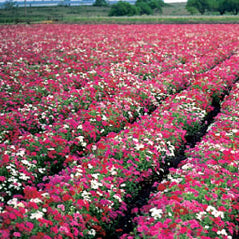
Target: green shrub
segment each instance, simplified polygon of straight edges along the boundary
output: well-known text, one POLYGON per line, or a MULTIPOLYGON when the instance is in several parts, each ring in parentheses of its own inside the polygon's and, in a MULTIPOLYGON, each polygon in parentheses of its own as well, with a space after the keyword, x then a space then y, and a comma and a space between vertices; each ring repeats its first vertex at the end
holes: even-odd
POLYGON ((153 11, 152 8, 145 2, 140 2, 136 4, 136 5, 139 10, 139 12, 142 16, 143 14, 150 15, 154 12, 153 11))
POLYGON ((130 16, 137 15, 138 13, 138 9, 134 6, 127 2, 121 1, 120 1, 117 3, 112 5, 111 10, 110 8, 109 16, 130 16))
POLYGON ((94 4, 92 5, 94 6, 103 7, 104 6, 108 6, 109 5, 107 1, 105 0, 95 0, 94 4))

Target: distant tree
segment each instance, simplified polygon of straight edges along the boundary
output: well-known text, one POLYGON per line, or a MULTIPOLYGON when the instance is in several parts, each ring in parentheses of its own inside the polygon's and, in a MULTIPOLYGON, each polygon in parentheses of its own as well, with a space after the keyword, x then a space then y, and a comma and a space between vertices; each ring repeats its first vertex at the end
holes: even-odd
POLYGON ((95 3, 94 1, 93 6, 103 7, 104 6, 108 6, 109 5, 107 1, 105 0, 95 0, 95 3))
POLYGON ((153 11, 149 4, 148 4, 145 2, 141 1, 135 4, 135 5, 138 9, 140 15, 145 15, 143 14, 150 15, 154 12, 153 11))
POLYGON ((137 6, 141 15, 144 14, 145 14, 149 15, 153 13, 153 10, 157 10, 161 12, 162 10, 163 5, 164 7, 164 2, 161 0, 137 0, 135 4, 136 8, 137 6))
POLYGON ((199 11, 194 7, 186 7, 187 11, 191 14, 193 15, 197 13, 199 11))
POLYGON ((190 9, 194 8, 198 10, 201 14, 204 14, 207 9, 209 9, 209 0, 188 0, 186 5, 186 9, 190 10, 190 9))
POLYGON ((228 11, 232 12, 233 14, 237 15, 239 11, 239 0, 228 0, 228 11))
POLYGON ((161 0, 150 0, 149 3, 149 4, 152 9, 157 9, 161 11, 162 11, 162 7, 165 5, 163 1, 161 0))
POLYGON ((109 16, 131 16, 136 15, 138 14, 138 10, 135 6, 130 4, 130 3, 122 1, 121 1, 117 2, 118 3, 112 5, 110 10, 109 12, 109 16))
POLYGON ((209 3, 209 10, 212 11, 217 11, 221 14, 219 15, 222 15, 229 9, 228 0, 210 0, 209 3))

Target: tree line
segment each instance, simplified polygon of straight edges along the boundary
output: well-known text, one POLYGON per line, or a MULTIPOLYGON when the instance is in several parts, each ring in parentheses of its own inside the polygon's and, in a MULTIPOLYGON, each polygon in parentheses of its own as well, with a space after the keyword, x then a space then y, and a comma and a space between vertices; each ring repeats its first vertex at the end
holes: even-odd
POLYGON ((188 0, 186 5, 186 9, 192 14, 196 13, 197 11, 203 14, 207 11, 214 12, 219 12, 221 16, 227 12, 230 12, 236 15, 238 14, 239 8, 239 0, 188 0))
MULTIPOLYGON (((109 12, 109 16, 125 16, 142 15, 147 14, 145 15, 150 15, 154 13, 156 11, 161 12, 164 5, 164 2, 161 0, 137 0, 134 5, 133 5, 128 2, 124 1, 120 1, 115 4, 112 5, 110 10, 109 12)), ((104 0, 96 0, 94 4, 92 5, 97 6, 106 6, 109 4, 104 0)))
MULTIPOLYGON (((117 3, 112 5, 108 16, 123 16, 144 15, 142 14, 150 15, 154 13, 155 11, 162 12, 162 8, 165 4, 163 0, 137 0, 134 5, 124 1, 120 1, 117 3)), ((237 15, 239 11, 239 0, 188 0, 186 5, 186 9, 192 14, 194 14, 198 12, 202 14, 206 12, 219 12, 221 16, 227 12, 237 15)), ((106 6, 107 4, 106 0, 96 0, 95 3, 96 6, 101 4, 106 6)))

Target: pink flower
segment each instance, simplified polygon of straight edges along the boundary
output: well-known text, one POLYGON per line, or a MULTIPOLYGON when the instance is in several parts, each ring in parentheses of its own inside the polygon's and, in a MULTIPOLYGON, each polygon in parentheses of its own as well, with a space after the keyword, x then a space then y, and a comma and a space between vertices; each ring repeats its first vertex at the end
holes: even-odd
POLYGON ((15 232, 14 231, 13 236, 17 237, 21 237, 21 233, 17 232, 15 232))

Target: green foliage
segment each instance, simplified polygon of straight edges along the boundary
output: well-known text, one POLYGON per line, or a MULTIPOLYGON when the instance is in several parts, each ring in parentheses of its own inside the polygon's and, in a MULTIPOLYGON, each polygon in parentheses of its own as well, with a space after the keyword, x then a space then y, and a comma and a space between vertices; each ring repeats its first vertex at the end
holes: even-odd
POLYGON ((117 3, 112 5, 111 10, 110 8, 109 16, 132 16, 138 14, 138 9, 134 6, 127 2, 121 1, 120 1, 117 3))
POLYGON ((204 14, 206 10, 217 12, 219 12, 221 16, 227 12, 231 12, 236 15, 238 14, 239 10, 239 0, 188 0, 186 7, 186 8, 191 14, 195 13, 195 10, 197 10, 202 14, 204 14))
POLYGON ((145 15, 143 14, 150 15, 154 12, 153 11, 152 9, 146 2, 142 2, 142 1, 136 4, 136 5, 139 10, 140 15, 145 15))
POLYGON ((196 8, 194 7, 187 7, 188 12, 193 15, 197 13, 198 12, 196 8))
POLYGON ((149 6, 153 9, 157 9, 161 11, 163 6, 164 6, 164 2, 160 0, 150 0, 149 2, 149 6))
POLYGON ((239 0, 228 0, 228 6, 227 10, 230 12, 231 12, 235 15, 237 15, 239 11, 239 0))
POLYGON ((135 6, 139 9, 139 13, 142 15, 144 14, 148 15, 152 14, 154 10, 157 10, 161 12, 162 10, 162 6, 164 6, 164 2, 161 0, 137 0, 135 4, 135 6))
POLYGON ((209 9, 209 0, 188 0, 187 4, 186 5, 186 10, 187 8, 190 13, 190 9, 191 11, 193 7, 194 8, 198 10, 202 15, 206 12, 205 11, 209 9))
POLYGON ((221 14, 219 15, 222 15, 227 11, 229 6, 228 4, 228 0, 211 0, 209 3, 209 10, 212 11, 217 11, 221 14))
POLYGON ((95 6, 101 7, 108 6, 109 5, 107 1, 105 0, 95 0, 94 4, 92 5, 95 6))
POLYGON ((109 13, 109 16, 131 16, 139 14, 142 15, 144 14, 149 15, 153 14, 154 10, 160 11, 161 13, 162 9, 162 6, 164 6, 164 2, 161 0, 137 0, 134 7, 133 5, 132 5, 127 2, 120 1, 116 4, 112 5, 111 9, 109 13))

